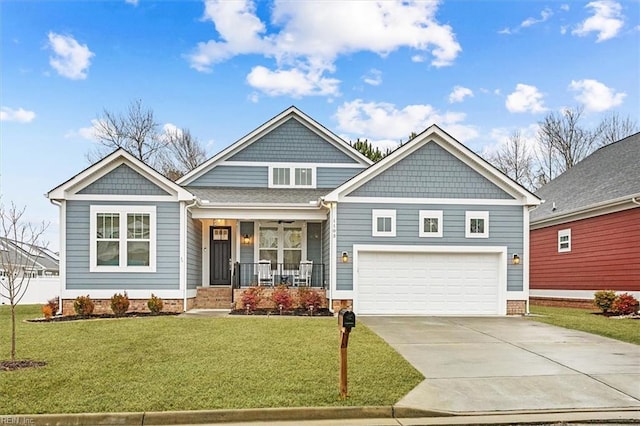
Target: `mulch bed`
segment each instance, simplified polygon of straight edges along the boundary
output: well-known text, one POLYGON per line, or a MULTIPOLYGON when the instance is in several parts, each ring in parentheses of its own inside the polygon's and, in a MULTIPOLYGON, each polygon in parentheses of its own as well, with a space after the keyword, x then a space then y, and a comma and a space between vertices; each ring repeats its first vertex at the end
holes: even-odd
POLYGON ((323 308, 313 311, 312 315, 310 310, 302 309, 297 309, 285 311, 280 312, 279 310, 275 309, 258 309, 251 311, 247 312, 247 310, 237 309, 231 310, 230 315, 244 315, 267 316, 300 316, 307 317, 311 316, 316 317, 329 316, 333 316, 333 313, 327 308, 323 308))
POLYGON ((14 361, 0 361, 0 371, 13 371, 26 368, 32 368, 44 366, 48 363, 42 361, 22 360, 16 360, 14 361))
POLYGON ((56 316, 49 318, 50 319, 44 318, 28 319, 27 322, 62 322, 83 320, 117 318, 132 318, 145 317, 168 316, 172 316, 179 315, 179 313, 173 312, 161 312, 157 313, 145 312, 128 312, 121 316, 117 316, 113 314, 103 313, 105 314, 94 314, 83 316, 78 315, 56 316))

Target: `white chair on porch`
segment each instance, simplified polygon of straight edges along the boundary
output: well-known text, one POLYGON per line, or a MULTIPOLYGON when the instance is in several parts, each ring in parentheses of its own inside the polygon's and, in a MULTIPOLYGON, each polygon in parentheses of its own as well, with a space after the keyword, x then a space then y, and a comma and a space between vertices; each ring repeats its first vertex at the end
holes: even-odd
POLYGON ((271 267, 271 260, 261 259, 257 265, 258 285, 261 286, 273 286, 274 279, 271 267))
POLYGON ((311 286, 312 274, 313 265, 313 261, 307 260, 302 260, 300 264, 298 273, 294 277, 294 286, 311 286))

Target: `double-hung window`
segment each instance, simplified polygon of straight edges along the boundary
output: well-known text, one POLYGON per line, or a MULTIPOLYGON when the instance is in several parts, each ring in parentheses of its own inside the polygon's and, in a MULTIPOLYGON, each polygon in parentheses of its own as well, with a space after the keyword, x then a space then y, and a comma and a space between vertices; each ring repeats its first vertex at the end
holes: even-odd
POLYGON ((396 210, 372 210, 372 236, 383 236, 396 237, 396 210))
POLYGON ((465 215, 465 238, 489 238, 489 212, 485 211, 467 211, 465 215))
POLYGON ((563 252, 571 252, 571 229, 564 229, 558 231, 558 252, 562 253, 563 252))
POLYGON ((156 206, 107 206, 91 205, 90 210, 90 272, 155 272, 156 264, 156 206))
POLYGON ((442 237, 443 233, 443 215, 442 211, 426 210, 419 210, 419 227, 419 237, 442 237))
POLYGON ((269 166, 269 188, 311 188, 315 187, 315 167, 281 166, 269 166))
POLYGON ((272 265, 272 269, 276 269, 276 264, 283 264, 283 269, 297 269, 301 261, 306 258, 306 247, 305 243, 306 227, 304 224, 295 223, 259 225, 258 236, 257 254, 259 260, 269 260, 272 265))

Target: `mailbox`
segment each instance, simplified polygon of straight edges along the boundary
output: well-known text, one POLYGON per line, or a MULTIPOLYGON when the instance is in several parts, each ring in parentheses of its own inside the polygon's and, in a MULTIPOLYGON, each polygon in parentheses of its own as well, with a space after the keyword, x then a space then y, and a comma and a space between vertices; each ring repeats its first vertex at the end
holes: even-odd
POLYGON ((345 328, 350 329, 356 326, 356 317, 355 313, 346 309, 341 309, 338 314, 338 318, 339 326, 345 328))

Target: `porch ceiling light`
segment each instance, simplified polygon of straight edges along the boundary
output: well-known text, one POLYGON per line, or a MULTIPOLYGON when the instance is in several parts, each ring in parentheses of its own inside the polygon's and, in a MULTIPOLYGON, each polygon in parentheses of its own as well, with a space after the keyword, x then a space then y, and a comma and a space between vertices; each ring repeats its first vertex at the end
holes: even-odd
POLYGON ((519 258, 518 254, 514 254, 512 260, 512 264, 515 265, 521 264, 520 263, 520 256, 519 258))
POLYGON ((349 259, 348 253, 345 251, 343 251, 341 256, 342 260, 343 263, 347 263, 349 259))

